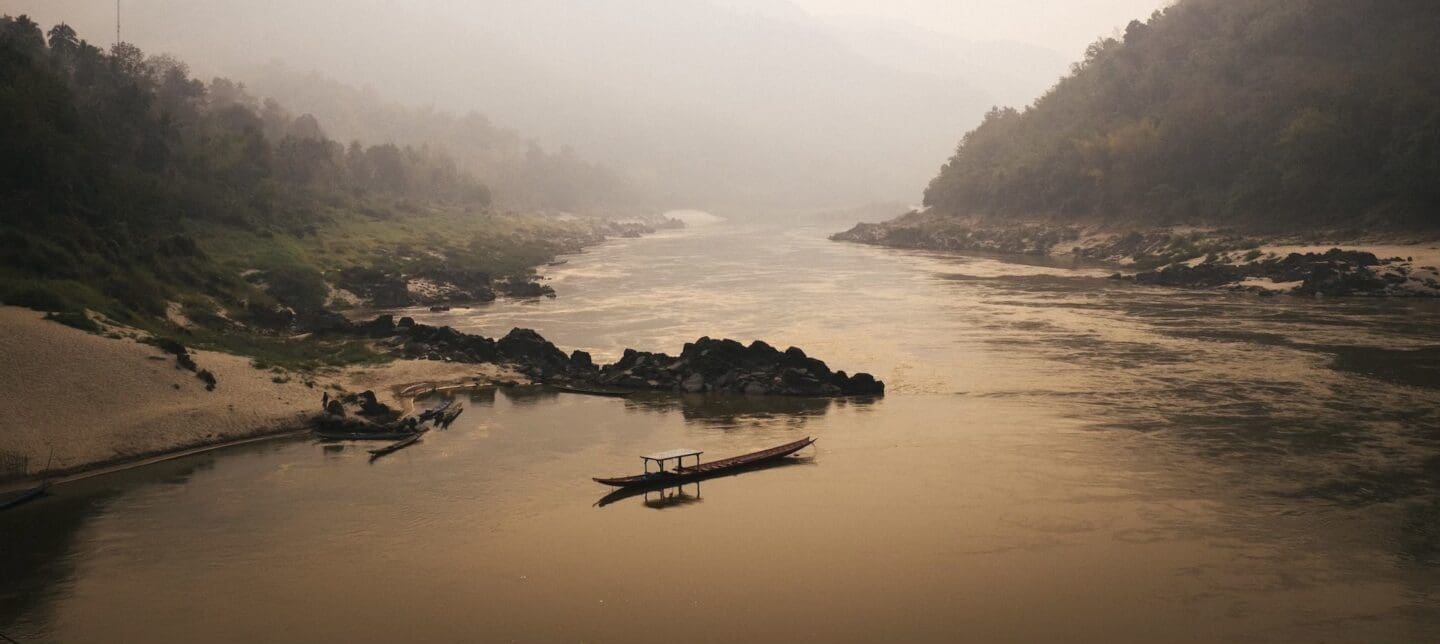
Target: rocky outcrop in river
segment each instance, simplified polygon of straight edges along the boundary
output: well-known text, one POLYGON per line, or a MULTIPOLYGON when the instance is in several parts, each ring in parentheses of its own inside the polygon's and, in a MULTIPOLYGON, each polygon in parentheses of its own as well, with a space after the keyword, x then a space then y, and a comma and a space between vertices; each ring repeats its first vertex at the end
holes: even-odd
POLYGON ((793 347, 780 351, 759 340, 747 346, 734 340, 703 337, 693 343, 687 343, 678 358, 664 354, 627 350, 618 362, 602 367, 594 381, 604 385, 638 389, 655 389, 691 393, 812 396, 880 395, 884 393, 884 384, 865 372, 849 376, 844 371, 832 372, 824 362, 807 356, 801 349, 793 347))
POLYGON ((1116 273, 1112 278, 1132 280, 1141 284, 1191 288, 1225 288, 1271 294, 1279 292, 1298 295, 1352 296, 1357 295, 1412 296, 1440 296, 1440 283, 1433 267, 1410 268, 1404 258, 1380 259, 1370 252, 1336 249, 1321 253, 1291 253, 1284 257, 1237 263, 1207 261, 1196 264, 1173 264, 1157 270, 1147 271, 1128 276, 1116 273))
POLYGON ((397 321, 389 315, 362 322, 330 322, 329 332, 376 338, 380 347, 405 358, 472 363, 500 363, 512 365, 538 381, 581 386, 697 393, 806 396, 884 395, 884 384, 867 373, 848 374, 832 370, 823 362, 794 347, 781 351, 759 340, 746 345, 734 340, 703 338, 684 346, 679 357, 630 349, 614 364, 597 366, 585 351, 566 353, 532 330, 516 328, 499 340, 463 333, 447 326, 438 327, 421 324, 408 317, 397 321))
POLYGON ((890 221, 879 223, 859 223, 849 230, 829 236, 831 240, 901 248, 955 252, 978 252, 1033 255, 1047 255, 1058 245, 1080 238, 1080 229, 1070 226, 1035 224, 1023 224, 999 226, 983 225, 974 221, 940 217, 920 212, 913 212, 890 221))
POLYGON ((1113 266, 1128 272, 1113 274, 1114 279, 1159 286, 1187 288, 1216 288, 1265 294, 1440 297, 1440 271, 1432 265, 1399 257, 1381 259, 1369 251, 1333 249, 1325 252, 1285 253, 1278 249, 1266 253, 1264 241, 1238 231, 1183 228, 1118 231, 1060 223, 998 221, 981 218, 953 217, 925 211, 915 211, 878 224, 862 223, 829 239, 892 247, 941 251, 1066 256, 1088 264, 1113 266))

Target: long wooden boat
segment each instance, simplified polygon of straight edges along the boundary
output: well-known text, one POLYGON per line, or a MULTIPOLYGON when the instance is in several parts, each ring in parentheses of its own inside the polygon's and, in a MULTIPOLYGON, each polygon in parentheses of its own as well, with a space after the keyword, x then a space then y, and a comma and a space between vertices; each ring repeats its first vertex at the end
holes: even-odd
POLYGON ((422 436, 425 432, 423 430, 408 437, 381 448, 369 450, 372 461, 379 458, 405 448, 419 441, 422 436))
POLYGON ((35 500, 47 494, 50 484, 47 480, 34 487, 25 490, 7 500, 0 501, 0 510, 7 510, 35 500))
POLYGON ((672 470, 655 472, 632 476, 605 478, 593 478, 596 482, 611 486, 622 487, 665 485, 723 475, 734 471, 783 458, 813 444, 815 439, 808 437, 801 440, 756 452, 720 460, 702 463, 696 465, 676 467, 672 470))
MULTIPOLYGON (((802 461, 792 458, 782 458, 769 460, 723 471, 719 473, 683 480, 667 481, 663 480, 650 484, 635 485, 613 489, 595 503, 596 507, 604 507, 613 503, 659 490, 661 491, 689 485, 699 485, 700 482, 765 470, 800 465, 802 461)), ((684 504, 685 502, 647 503, 648 507, 656 508, 684 504)), ((693 499, 698 502, 698 496, 693 499)))
POLYGON ((595 396, 623 398, 629 396, 634 393, 633 391, 602 389, 580 387, 558 384, 549 384, 550 387, 562 392, 569 393, 595 396))

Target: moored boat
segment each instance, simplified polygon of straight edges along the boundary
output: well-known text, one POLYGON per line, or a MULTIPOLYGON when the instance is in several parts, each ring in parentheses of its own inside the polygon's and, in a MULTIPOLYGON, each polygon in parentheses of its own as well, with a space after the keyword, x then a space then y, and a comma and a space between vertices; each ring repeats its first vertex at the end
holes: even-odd
POLYGON ((784 458, 814 443, 814 438, 807 437, 801 440, 757 452, 704 463, 697 462, 701 451, 681 449, 641 456, 647 470, 645 474, 622 477, 594 478, 596 482, 617 487, 668 485, 683 481, 696 480, 722 475, 750 467, 784 458), (696 465, 682 466, 683 459, 694 457, 697 461, 696 465), (678 462, 675 468, 666 470, 665 463, 671 460, 678 462), (649 468, 652 461, 660 466, 659 471, 651 472, 649 468))
POLYGON ((423 430, 412 435, 384 447, 376 449, 369 450, 372 461, 379 458, 405 448, 419 441, 426 430, 423 430))

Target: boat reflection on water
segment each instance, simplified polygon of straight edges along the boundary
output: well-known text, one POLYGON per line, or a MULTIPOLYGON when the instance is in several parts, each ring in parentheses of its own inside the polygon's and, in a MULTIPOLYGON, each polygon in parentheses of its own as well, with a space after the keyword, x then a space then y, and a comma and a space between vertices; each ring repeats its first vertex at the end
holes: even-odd
POLYGON ((604 507, 622 500, 638 496, 645 497, 641 500, 646 507, 661 509, 697 503, 701 501, 699 486, 700 481, 711 481, 757 471, 805 465, 811 465, 815 463, 813 456, 793 456, 778 460, 759 463, 738 469, 730 470, 710 476, 688 479, 678 484, 674 482, 658 482, 653 485, 624 487, 610 493, 599 499, 594 505, 598 507, 604 507))
POLYGON ((661 509, 699 502, 703 500, 700 495, 700 481, 681 484, 671 488, 665 488, 654 490, 644 490, 642 503, 647 507, 654 509, 661 509), (687 492, 686 488, 693 488, 693 492, 687 492))

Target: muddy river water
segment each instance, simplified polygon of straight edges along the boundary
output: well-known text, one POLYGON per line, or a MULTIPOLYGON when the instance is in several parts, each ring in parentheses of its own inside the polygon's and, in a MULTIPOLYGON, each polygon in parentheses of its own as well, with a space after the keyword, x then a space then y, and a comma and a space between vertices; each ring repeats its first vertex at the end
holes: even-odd
POLYGON ((546 271, 560 298, 415 316, 495 337, 518 325, 609 362, 625 347, 670 352, 703 335, 797 347, 839 369, 871 372, 889 385, 879 400, 782 400, 659 396, 615 400, 523 388, 462 394, 467 410, 451 428, 371 465, 362 445, 330 446, 302 437, 244 446, 69 484, 49 498, 0 516, 0 631, 21 642, 225 642, 720 641, 1419 642, 1440 639, 1440 303, 1418 301, 1290 298, 1152 289, 1108 281, 1105 270, 1002 258, 945 256, 828 242, 823 235, 839 225, 719 224, 604 244, 546 271), (793 464, 597 506, 606 491, 589 477, 637 472, 641 453, 688 446, 717 459, 807 437, 819 441, 793 464))

